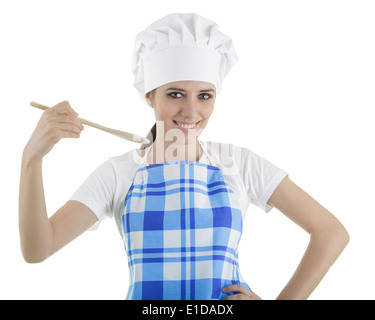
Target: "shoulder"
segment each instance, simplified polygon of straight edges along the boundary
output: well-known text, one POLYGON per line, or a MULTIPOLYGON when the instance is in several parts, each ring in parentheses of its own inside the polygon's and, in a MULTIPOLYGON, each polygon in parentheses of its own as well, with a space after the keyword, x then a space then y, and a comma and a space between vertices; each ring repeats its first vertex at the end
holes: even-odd
POLYGON ((208 141, 204 141, 203 146, 209 155, 211 162, 222 170, 224 174, 234 175, 239 174, 246 180, 250 179, 257 180, 257 179, 264 180, 264 177, 268 177, 280 172, 285 173, 281 169, 272 162, 264 158, 252 150, 247 148, 232 144, 208 141))
POLYGON ((136 149, 132 150, 120 155, 111 157, 103 162, 91 173, 90 177, 95 177, 103 182, 108 182, 126 178, 131 177, 133 172, 139 169, 142 164, 141 161, 142 160, 139 156, 136 149))
POLYGON ((116 169, 136 166, 141 164, 142 160, 137 151, 137 149, 133 149, 129 151, 120 155, 110 157, 103 163, 105 164, 112 167, 116 169))
POLYGON ((131 150, 126 152, 122 154, 108 158, 107 162, 112 163, 113 165, 117 165, 126 162, 136 161, 137 149, 133 149, 131 150))
POLYGON ((249 149, 248 148, 229 143, 216 142, 212 141, 201 141, 202 145, 206 150, 210 157, 214 159, 215 163, 220 164, 220 163, 227 164, 234 163, 241 168, 244 164, 249 162, 253 158, 260 157, 256 153, 249 149))
POLYGON ((111 157, 106 161, 102 165, 108 174, 113 175, 119 184, 123 183, 124 181, 128 181, 133 179, 138 169, 142 167, 144 163, 136 148, 129 151, 120 155, 115 156, 111 157))

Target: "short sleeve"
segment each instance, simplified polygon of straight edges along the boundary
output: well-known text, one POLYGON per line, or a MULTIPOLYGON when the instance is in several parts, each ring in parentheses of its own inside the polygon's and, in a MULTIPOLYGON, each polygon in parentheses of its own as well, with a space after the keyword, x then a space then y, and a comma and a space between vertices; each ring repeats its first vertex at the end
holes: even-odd
POLYGON ((241 157, 243 163, 242 166, 242 175, 245 187, 250 203, 252 203, 259 207, 266 212, 270 212, 273 207, 268 204, 267 203, 272 194, 281 181, 289 174, 269 161, 265 159, 248 149, 242 148, 241 157))
POLYGON ((97 217, 98 221, 93 229, 96 229, 100 221, 104 219, 105 217, 113 215, 113 199, 116 180, 114 168, 110 160, 107 160, 90 174, 86 180, 81 185, 73 194, 70 198, 70 200, 78 201, 90 208, 97 217))

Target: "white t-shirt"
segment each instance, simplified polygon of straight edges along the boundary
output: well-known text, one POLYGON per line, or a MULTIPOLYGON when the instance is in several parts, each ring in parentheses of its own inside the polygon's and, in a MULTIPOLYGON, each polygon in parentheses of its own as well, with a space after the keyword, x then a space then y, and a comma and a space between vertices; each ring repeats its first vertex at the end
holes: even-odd
MULTIPOLYGON (((203 154, 199 161, 219 168, 227 184, 238 196, 244 217, 250 203, 254 204, 268 213, 272 208, 267 202, 273 192, 284 177, 288 175, 285 171, 259 156, 250 150, 230 144, 200 141, 203 150, 203 154)), ((92 210, 99 220, 93 229, 106 217, 114 217, 119 231, 121 235, 121 216, 123 212, 125 198, 132 184, 138 169, 148 165, 146 159, 141 157, 137 148, 122 155, 110 158, 97 168, 82 184, 71 197, 70 200, 79 201, 92 210)))

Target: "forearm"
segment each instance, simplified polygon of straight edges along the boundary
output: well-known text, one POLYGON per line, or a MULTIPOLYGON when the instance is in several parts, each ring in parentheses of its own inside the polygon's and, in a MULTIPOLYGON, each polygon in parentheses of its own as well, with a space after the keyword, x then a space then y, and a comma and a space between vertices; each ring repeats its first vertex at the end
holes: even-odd
POLYGON ((298 300, 307 299, 320 282, 346 246, 349 240, 348 234, 344 228, 339 226, 330 232, 317 232, 311 234, 310 242, 302 259, 293 276, 277 298, 277 300, 298 300))
POLYGON ((19 224, 21 247, 24 258, 27 262, 40 262, 47 258, 49 254, 53 237, 53 231, 47 215, 42 177, 42 158, 35 160, 28 159, 24 152, 22 161, 19 196, 19 224))

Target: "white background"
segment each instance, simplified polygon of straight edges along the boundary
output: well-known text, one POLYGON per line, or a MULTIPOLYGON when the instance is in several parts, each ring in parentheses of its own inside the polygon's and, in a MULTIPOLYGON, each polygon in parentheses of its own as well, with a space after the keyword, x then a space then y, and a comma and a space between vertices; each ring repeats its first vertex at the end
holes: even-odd
MULTIPOLYGON (((110 219, 103 221, 97 231, 87 232, 42 264, 30 265, 23 261, 20 250, 18 228, 18 187, 22 151, 42 112, 30 107, 29 102, 34 101, 51 106, 63 100, 68 100, 81 117, 118 129, 145 135, 154 122, 153 112, 139 98, 133 83, 131 59, 136 34, 153 22, 172 12, 195 12, 218 23, 221 30, 233 39, 240 60, 224 81, 223 91, 218 97, 213 116, 201 139, 233 143, 250 149, 287 171, 291 179, 305 190, 339 218, 351 235, 351 242, 309 299, 375 299, 374 215, 374 144, 375 68, 375 5, 373 1, 296 1, 222 1, 216 0, 102 1, 24 1, 0 1, 0 60, 1 146, 0 299, 125 299, 128 283, 128 269, 126 255, 114 221, 110 219)), ((242 274, 252 289, 264 299, 274 299, 292 275, 309 241, 309 235, 275 209, 268 214, 251 205, 247 213, 239 256, 242 274)), ((133 149, 138 145, 87 127, 79 140, 62 140, 46 157, 44 163, 44 183, 48 211, 51 216, 64 203, 87 176, 105 160, 133 149)))

